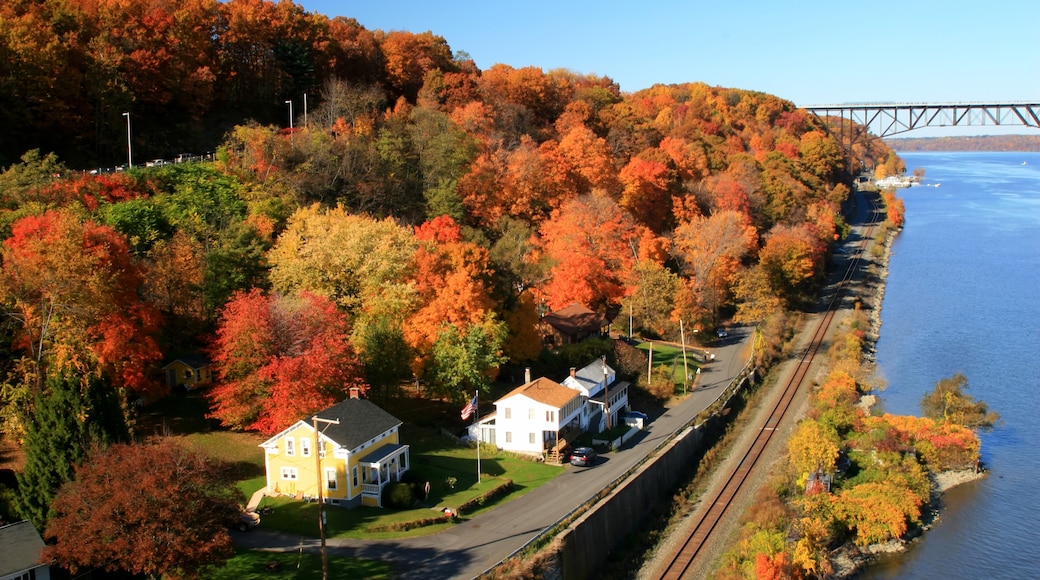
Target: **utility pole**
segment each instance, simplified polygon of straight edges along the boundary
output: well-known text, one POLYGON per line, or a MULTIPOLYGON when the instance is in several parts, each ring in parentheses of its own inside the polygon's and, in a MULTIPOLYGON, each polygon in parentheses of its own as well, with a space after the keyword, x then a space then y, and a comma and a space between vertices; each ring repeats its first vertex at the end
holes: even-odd
POLYGON ((689 381, 689 376, 687 359, 686 354, 685 337, 683 327, 683 323, 680 319, 680 327, 682 346, 682 352, 684 363, 684 395, 687 389, 687 385, 689 381))
POLYGON ((606 428, 609 433, 611 427, 611 419, 610 404, 609 389, 608 372, 606 362, 606 356, 602 354, 601 359, 603 367, 604 387, 604 397, 606 416, 606 428))
POLYGON ((316 459, 316 480, 318 491, 317 495, 319 511, 319 527, 321 547, 322 580, 327 580, 328 576, 328 571, 326 551, 325 516, 323 493, 323 487, 325 483, 321 468, 321 453, 318 423, 321 422, 328 424, 340 424, 339 419, 332 420, 321 418, 316 415, 313 418, 314 440, 314 451, 316 459))

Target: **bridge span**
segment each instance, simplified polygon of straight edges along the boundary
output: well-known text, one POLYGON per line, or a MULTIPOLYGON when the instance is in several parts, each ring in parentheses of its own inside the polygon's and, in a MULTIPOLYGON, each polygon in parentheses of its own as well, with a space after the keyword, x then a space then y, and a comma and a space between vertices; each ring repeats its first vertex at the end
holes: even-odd
POLYGON ((873 136, 882 138, 926 127, 983 126, 1017 126, 1040 128, 1040 102, 1036 101, 1008 102, 901 103, 897 102, 873 103, 852 103, 828 105, 806 105, 800 107, 823 121, 839 138, 842 144, 848 148, 860 138, 864 129, 873 136))

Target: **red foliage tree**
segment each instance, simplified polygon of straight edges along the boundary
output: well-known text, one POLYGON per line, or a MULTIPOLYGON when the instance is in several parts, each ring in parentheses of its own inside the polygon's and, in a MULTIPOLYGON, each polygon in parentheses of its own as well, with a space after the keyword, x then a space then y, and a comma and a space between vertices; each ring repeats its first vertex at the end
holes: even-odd
POLYGON ((235 553, 226 527, 235 521, 240 493, 220 473, 211 462, 199 454, 185 449, 170 438, 132 446, 119 444, 95 452, 76 470, 75 479, 62 487, 51 506, 54 513, 44 535, 57 542, 45 549, 44 558, 53 560, 72 571, 95 568, 156 576, 166 575, 195 577, 208 566, 220 564, 235 553))
POLYGON ((253 429, 272 435, 305 416, 338 402, 353 388, 366 389, 360 377, 360 367, 349 338, 349 325, 346 318, 331 301, 306 292, 297 297, 277 295, 268 297, 256 289, 246 293, 236 293, 224 308, 211 352, 219 379, 208 395, 213 407, 212 415, 228 427, 239 429, 253 429))

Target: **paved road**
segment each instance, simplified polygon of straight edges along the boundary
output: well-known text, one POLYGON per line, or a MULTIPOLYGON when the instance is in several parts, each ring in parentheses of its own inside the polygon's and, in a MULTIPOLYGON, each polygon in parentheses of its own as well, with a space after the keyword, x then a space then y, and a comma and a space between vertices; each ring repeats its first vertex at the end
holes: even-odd
MULTIPOLYGON (((327 554, 388 561, 395 567, 395 578, 448 579, 472 579, 497 564, 632 467, 714 401, 747 363, 750 328, 732 328, 728 336, 709 347, 717 358, 702 370, 695 389, 685 400, 656 417, 652 416, 647 429, 628 442, 618 451, 602 455, 598 463, 588 468, 568 466, 564 473, 530 493, 470 519, 436 535, 398 540, 373 540, 327 539, 327 554)), ((251 532, 232 534, 236 545, 248 548, 281 551, 303 549, 316 552, 321 548, 318 538, 304 538, 269 532, 261 527, 251 532)))

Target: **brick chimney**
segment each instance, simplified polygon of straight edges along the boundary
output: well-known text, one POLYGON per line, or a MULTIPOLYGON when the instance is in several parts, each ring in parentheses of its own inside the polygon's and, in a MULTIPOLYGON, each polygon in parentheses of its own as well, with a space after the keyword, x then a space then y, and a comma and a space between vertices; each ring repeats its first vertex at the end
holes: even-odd
POLYGON ((572 378, 576 378, 576 367, 570 367, 570 375, 572 378))
POLYGON ((349 390, 349 398, 354 399, 358 399, 359 397, 359 389, 356 387, 351 387, 349 390))

